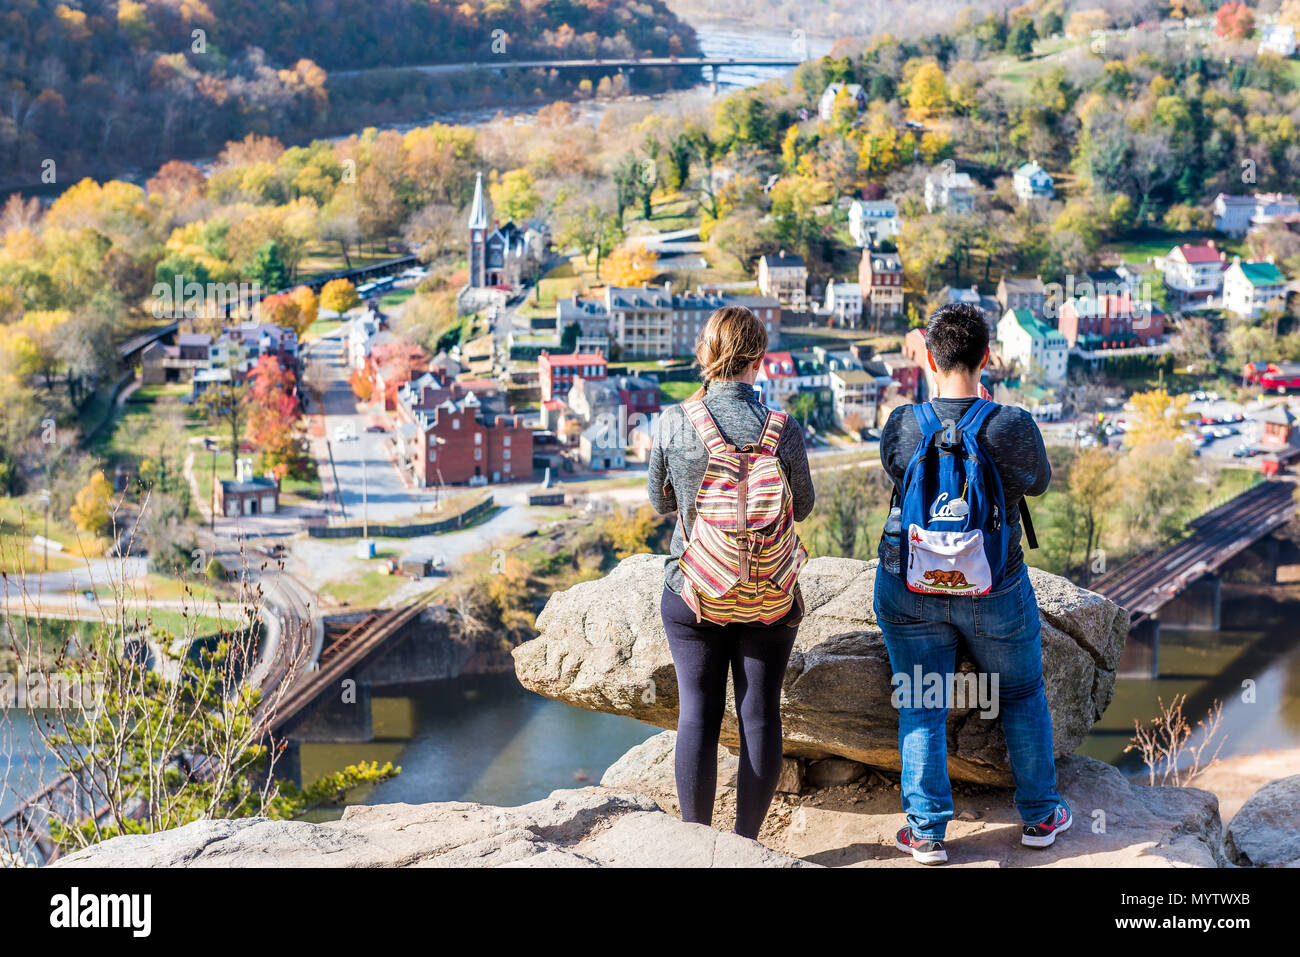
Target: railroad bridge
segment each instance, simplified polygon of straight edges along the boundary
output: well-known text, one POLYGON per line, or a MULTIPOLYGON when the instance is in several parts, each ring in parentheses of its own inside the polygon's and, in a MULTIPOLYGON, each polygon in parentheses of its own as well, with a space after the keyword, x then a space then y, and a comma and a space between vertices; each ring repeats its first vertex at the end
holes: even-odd
POLYGON ((1155 677, 1158 672, 1159 627, 1162 621, 1171 626, 1215 631, 1220 628, 1220 569, 1229 561, 1289 521, 1296 513, 1296 482, 1285 479, 1265 480, 1190 522, 1191 535, 1157 554, 1140 556, 1094 582, 1088 587, 1130 611, 1130 633, 1119 668, 1120 675, 1155 677))

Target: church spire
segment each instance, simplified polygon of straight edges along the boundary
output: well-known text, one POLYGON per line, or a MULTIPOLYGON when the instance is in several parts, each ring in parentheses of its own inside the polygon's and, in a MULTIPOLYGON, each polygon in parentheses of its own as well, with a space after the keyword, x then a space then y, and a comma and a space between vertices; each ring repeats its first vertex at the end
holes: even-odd
POLYGON ((484 201, 481 172, 478 172, 476 180, 476 186, 468 226, 471 230, 476 229, 487 229, 487 219, 484 201))

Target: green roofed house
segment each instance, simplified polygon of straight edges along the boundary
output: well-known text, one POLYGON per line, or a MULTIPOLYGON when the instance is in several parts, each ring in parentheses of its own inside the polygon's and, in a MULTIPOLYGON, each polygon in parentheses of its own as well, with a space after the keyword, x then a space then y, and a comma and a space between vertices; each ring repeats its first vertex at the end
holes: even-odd
POLYGON ((1022 370, 1046 383, 1055 383, 1066 379, 1069 345, 1063 334, 1039 320, 1027 309, 1008 309, 997 325, 997 341, 1003 360, 1016 362, 1022 370))
POLYGON ((1284 310, 1286 302, 1286 278, 1272 260, 1260 262, 1243 262, 1240 257, 1234 257, 1232 264, 1226 271, 1223 278, 1223 306, 1225 310, 1241 317, 1254 319, 1264 314, 1284 310))

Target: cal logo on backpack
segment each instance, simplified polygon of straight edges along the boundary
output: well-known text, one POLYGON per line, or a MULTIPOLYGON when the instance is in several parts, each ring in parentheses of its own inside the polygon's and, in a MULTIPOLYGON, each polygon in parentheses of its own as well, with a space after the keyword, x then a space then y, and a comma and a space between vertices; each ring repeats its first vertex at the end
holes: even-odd
MULTIPOLYGON (((980 595, 997 589, 1003 582, 1009 540, 1001 478, 995 466, 978 441, 979 430, 999 405, 979 397, 958 422, 941 422, 929 401, 912 407, 923 436, 906 468, 901 499, 901 573, 911 591, 952 595, 980 595)), ((1028 513, 1022 500, 1022 513, 1031 548, 1036 546, 1028 513)))
POLYGON ((795 532, 792 496, 776 452, 788 417, 784 412, 769 412, 758 444, 736 448, 725 440, 702 400, 683 402, 683 409, 710 455, 696 500, 696 518, 680 564, 685 582, 681 596, 700 619, 719 624, 735 622, 775 623, 788 613, 795 598, 796 580, 807 555, 795 532))

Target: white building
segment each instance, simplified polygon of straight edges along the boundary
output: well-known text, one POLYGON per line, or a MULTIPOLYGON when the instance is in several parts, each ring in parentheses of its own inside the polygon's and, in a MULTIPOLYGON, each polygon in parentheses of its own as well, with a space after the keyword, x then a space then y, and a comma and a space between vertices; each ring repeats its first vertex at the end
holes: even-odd
POLYGON ((855 329, 860 323, 863 311, 863 296, 860 284, 853 282, 836 282, 833 278, 828 284, 823 312, 833 317, 838 325, 855 329))
POLYGON ((351 318, 348 322, 346 345, 348 366, 354 370, 363 368, 372 348, 372 341, 380 329, 378 319, 371 314, 351 318))
POLYGON ((865 92, 859 84, 845 84, 841 82, 828 84, 819 99, 818 110, 819 119, 825 122, 830 122, 833 118, 833 114, 835 101, 841 90, 847 90, 847 95, 857 102, 858 113, 866 109, 867 101, 865 92))
POLYGON ((1171 290, 1188 297, 1209 297, 1221 290, 1227 254, 1218 248, 1212 239, 1200 244, 1181 244, 1172 248, 1168 255, 1155 258, 1154 265, 1162 273, 1166 286, 1171 290))
POLYGON ((1300 213, 1300 203, 1294 195, 1278 193, 1259 193, 1251 195, 1232 195, 1221 193, 1213 200, 1212 209, 1217 230, 1231 237, 1238 238, 1245 236, 1251 229, 1268 225, 1282 218, 1293 217, 1300 213))
POLYGON ((1255 194, 1256 208, 1251 220, 1251 229, 1264 227, 1280 221, 1293 220, 1300 214, 1300 203, 1294 195, 1278 193, 1255 194))
POLYGON ((1273 24, 1263 26, 1261 38, 1257 54, 1271 53, 1284 57, 1290 57, 1295 55, 1297 47, 1295 27, 1287 25, 1273 24))
POLYGON ((1234 257, 1233 262, 1223 275, 1223 305, 1226 310, 1238 316, 1254 319, 1266 313, 1281 311, 1285 307, 1286 295, 1286 279, 1273 261, 1257 262, 1244 262, 1238 257, 1234 257))
POLYGON ((1255 211, 1255 200, 1253 196, 1219 193, 1213 202, 1212 209, 1216 230, 1231 237, 1244 237, 1249 229, 1251 219, 1255 211))
POLYGON ((1052 177, 1036 162, 1032 161, 1019 166, 1013 173, 1013 189, 1022 204, 1037 199, 1051 200, 1054 196, 1054 185, 1052 177))
POLYGON ((958 213, 973 211, 977 186, 969 174, 944 169, 926 176, 924 189, 926 210, 933 213, 944 208, 958 213))
POLYGON ((1047 383, 1057 383, 1066 379, 1069 345, 1064 335, 1035 318, 1028 309, 1008 309, 997 325, 997 340, 1000 353, 1005 361, 1017 363, 1026 373, 1047 383))
POLYGON ((876 425, 880 399, 893 380, 889 375, 878 375, 863 369, 835 369, 829 375, 835 420, 843 428, 870 428, 876 425))
POLYGON ((849 230, 856 244, 860 247, 866 247, 886 238, 893 240, 897 238, 901 232, 902 224, 897 205, 894 200, 882 200, 870 201, 854 200, 849 209, 849 230))

